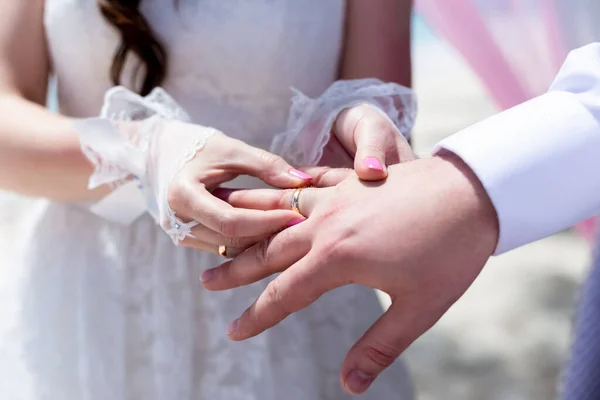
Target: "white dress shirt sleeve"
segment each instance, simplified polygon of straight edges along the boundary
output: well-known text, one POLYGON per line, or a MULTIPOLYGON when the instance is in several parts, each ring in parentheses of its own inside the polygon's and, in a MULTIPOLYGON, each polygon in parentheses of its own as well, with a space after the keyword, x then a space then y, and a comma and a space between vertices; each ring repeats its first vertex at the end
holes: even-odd
POLYGON ((555 233, 594 215, 600 211, 600 42, 573 51, 567 58, 549 92, 465 129, 443 140, 436 146, 436 150, 445 149, 460 156, 480 179, 496 209, 498 215, 500 231, 496 255, 555 233))

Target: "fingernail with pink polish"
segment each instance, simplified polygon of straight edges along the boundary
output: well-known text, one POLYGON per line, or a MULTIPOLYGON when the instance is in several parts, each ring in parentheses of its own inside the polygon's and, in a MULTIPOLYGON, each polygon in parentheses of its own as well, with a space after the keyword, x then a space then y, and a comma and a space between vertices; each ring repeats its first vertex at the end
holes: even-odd
POLYGON ((288 223, 287 227, 291 227, 301 223, 305 221, 307 219, 305 218, 296 218, 294 219, 288 223))
POLYGON ((299 170, 295 169, 291 169, 288 173, 296 178, 303 180, 312 180, 312 177, 309 175, 299 170))
POLYGON ((238 329, 240 322, 239 318, 229 324, 226 331, 227 335, 231 335, 233 333, 238 329))
POLYGON ((356 370, 351 372, 347 375, 346 384, 346 389, 351 393, 355 395, 364 393, 367 390, 374 380, 375 379, 360 371, 356 370))
POLYGON ((366 157, 363 162, 364 166, 368 168, 368 169, 372 169, 380 171, 384 170, 382 165, 380 161, 375 157, 366 157))
POLYGON ((204 283, 209 281, 215 276, 217 271, 216 270, 215 268, 210 268, 212 269, 205 270, 200 276, 200 281, 204 283))

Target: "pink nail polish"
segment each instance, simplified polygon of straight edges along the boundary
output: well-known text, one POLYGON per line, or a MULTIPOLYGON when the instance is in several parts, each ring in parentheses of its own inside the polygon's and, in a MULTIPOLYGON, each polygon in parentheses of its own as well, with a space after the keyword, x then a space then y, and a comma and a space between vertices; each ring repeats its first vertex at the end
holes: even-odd
POLYGON ((298 218, 294 219, 288 223, 287 227, 291 227, 303 222, 307 219, 305 218, 298 218))
POLYGON ((226 331, 227 335, 231 335, 233 333, 238 329, 240 322, 239 318, 229 324, 226 331))
POLYGON ((291 169, 288 173, 296 178, 303 180, 312 180, 312 177, 309 175, 299 170, 295 169, 291 169))
POLYGON ((380 171, 384 170, 382 165, 380 161, 375 157, 366 157, 363 162, 364 166, 368 168, 368 169, 372 169, 380 171))
POLYGON ((374 380, 374 379, 361 371, 355 370, 350 372, 347 376, 346 383, 346 389, 351 393, 355 395, 364 393, 367 390, 374 380))
POLYGON ((213 268, 203 271, 200 277, 201 282, 205 283, 206 282, 210 281, 216 274, 216 272, 217 272, 215 268, 213 268))

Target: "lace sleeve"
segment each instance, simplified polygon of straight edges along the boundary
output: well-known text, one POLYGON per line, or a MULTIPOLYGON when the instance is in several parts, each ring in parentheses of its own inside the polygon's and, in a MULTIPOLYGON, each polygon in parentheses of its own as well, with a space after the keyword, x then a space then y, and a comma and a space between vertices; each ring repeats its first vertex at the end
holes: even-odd
POLYGON ((286 131, 275 136, 271 145, 271 152, 282 156, 289 162, 296 165, 316 165, 322 156, 323 149, 329 141, 333 125, 340 112, 344 109, 363 104, 367 104, 372 106, 388 118, 405 138, 409 137, 416 115, 416 101, 412 90, 394 83, 384 83, 377 79, 360 79, 334 82, 318 99, 311 99, 295 89, 286 131))
POLYGON ((147 97, 142 97, 123 87, 114 87, 106 93, 104 105, 99 117, 74 121, 74 126, 80 137, 82 151, 95 167, 88 186, 92 188, 105 184, 111 184, 116 190, 101 202, 110 206, 90 208, 101 216, 114 220, 111 216, 117 215, 123 224, 133 220, 131 213, 138 214, 148 211, 170 236, 176 244, 185 237, 191 235, 190 231, 196 222, 185 223, 178 218, 168 204, 168 188, 173 178, 186 163, 191 160, 204 145, 207 139, 215 133, 215 129, 189 123, 190 119, 186 112, 162 89, 156 88, 147 97), (136 184, 144 200, 142 204, 143 210, 127 207, 120 202, 125 187, 131 187, 131 183, 136 184), (123 207, 115 213, 114 207, 123 207), (118 198, 119 201, 111 201, 111 197, 118 198))

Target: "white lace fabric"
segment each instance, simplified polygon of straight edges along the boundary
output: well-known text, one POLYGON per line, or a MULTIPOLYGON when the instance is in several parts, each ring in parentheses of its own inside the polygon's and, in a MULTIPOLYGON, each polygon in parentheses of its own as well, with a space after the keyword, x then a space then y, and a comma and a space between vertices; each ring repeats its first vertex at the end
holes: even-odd
POLYGON ((298 90, 294 90, 286 131, 275 136, 272 142, 270 151, 280 155, 293 164, 302 166, 317 165, 323 154, 323 150, 329 141, 331 136, 332 128, 339 113, 345 109, 364 104, 371 106, 388 118, 397 129, 399 134, 408 139, 415 121, 417 108, 414 94, 411 89, 394 83, 386 83, 374 78, 336 81, 319 97, 315 99, 308 97, 298 90))
MULTIPOLYGON (((103 184, 111 184, 117 188, 130 179, 135 180, 144 197, 147 210, 172 239, 176 245, 187 236, 192 236, 191 229, 198 223, 194 221, 185 222, 178 218, 168 203, 168 190, 173 179, 186 163, 192 160, 203 147, 208 139, 217 131, 212 128, 189 123, 190 117, 163 88, 155 88, 148 96, 142 97, 123 87, 115 87, 106 92, 103 108, 99 117, 74 121, 74 126, 80 137, 82 151, 95 166, 95 170, 89 181, 90 190, 103 184)), ((123 221, 131 221, 127 216, 123 215, 123 221)))
MULTIPOLYGON (((227 324, 240 315, 263 291, 268 281, 221 293, 205 291, 198 281, 199 273, 224 261, 219 256, 175 245, 147 213, 126 225, 111 222, 75 205, 37 200, 30 203, 0 204, 0 209, 14 221, 0 231, 0 400, 350 400, 339 384, 339 368, 348 350, 382 312, 373 290, 354 285, 329 292, 310 307, 292 315, 267 332, 244 342, 231 342, 225 334, 227 324)), ((311 98, 318 98, 337 78, 344 25, 344 0, 178 0, 175 8, 170 0, 144 0, 139 7, 169 52, 169 69, 163 88, 181 105, 194 123, 213 127, 253 146, 268 149, 274 135, 285 130, 290 106, 290 87, 295 87, 311 98)), ((84 119, 98 116, 107 90, 113 86, 109 74, 112 58, 121 38, 103 19, 96 0, 45 0, 45 31, 53 72, 57 76, 59 112, 70 117, 84 119)), ((411 388, 403 362, 397 362, 380 377, 361 400, 411 400, 411 388)), ((112 193, 124 195, 110 204, 121 211, 133 195, 144 212, 147 207, 135 181, 126 182, 112 193)), ((230 187, 260 188, 258 181, 238 178, 230 187)), ((122 77, 124 86, 135 87, 129 75, 136 65, 129 62, 122 77)))

